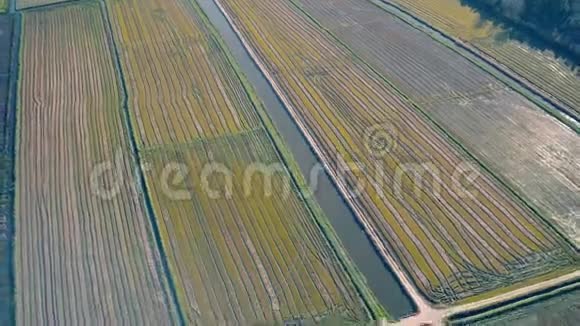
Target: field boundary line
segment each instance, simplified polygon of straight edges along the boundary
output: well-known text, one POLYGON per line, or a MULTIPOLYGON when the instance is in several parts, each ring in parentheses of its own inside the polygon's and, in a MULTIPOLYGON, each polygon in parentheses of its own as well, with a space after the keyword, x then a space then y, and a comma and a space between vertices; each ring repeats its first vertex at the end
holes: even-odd
POLYGON ((476 320, 482 318, 490 317, 494 315, 506 313, 512 310, 514 310, 538 303, 544 300, 548 300, 571 292, 580 290, 580 279, 577 278, 559 285, 554 286, 525 295, 518 298, 512 299, 502 303, 493 304, 477 309, 473 309, 455 313, 445 316, 445 320, 448 324, 453 325, 455 320, 463 321, 468 320, 476 320))
POLYGON ((76 3, 80 4, 88 2, 93 2, 97 4, 98 0, 62 0, 43 4, 26 6, 24 7, 18 7, 17 2, 19 0, 11 0, 15 2, 14 6, 14 10, 20 12, 26 12, 47 10, 51 9, 75 4, 76 3))
POLYGON ((138 174, 138 181, 144 201, 151 226, 155 244, 159 253, 162 271, 161 275, 165 275, 169 292, 168 305, 169 316, 173 316, 173 306, 180 325, 186 325, 185 321, 178 297, 174 279, 170 269, 167 257, 157 222, 157 218, 152 205, 149 191, 142 167, 142 163, 135 136, 128 104, 128 92, 122 66, 108 13, 107 6, 104 0, 98 1, 106 32, 107 40, 110 45, 112 54, 120 85, 120 90, 122 93, 122 109, 134 163, 135 163, 135 169, 138 174))
POLYGON ((580 135, 580 114, 541 89, 532 82, 512 70, 476 48, 448 34, 409 12, 408 10, 388 0, 367 0, 382 10, 422 33, 456 53, 463 57, 505 85, 510 89, 521 95, 558 120, 573 130, 580 135), (401 13, 407 16, 403 17, 401 13))
POLYGON ((513 306, 519 307, 526 304, 531 301, 536 301, 541 300, 552 293, 564 291, 568 287, 578 287, 580 279, 580 271, 576 271, 552 279, 511 291, 480 301, 453 307, 436 310, 436 314, 424 316, 418 315, 412 316, 401 320, 398 324, 413 326, 426 322, 436 325, 453 325, 449 321, 454 318, 461 317, 462 314, 472 315, 472 311, 476 314, 472 316, 478 316, 477 310, 482 310, 486 313, 500 313, 513 306), (428 317, 436 317, 431 319, 428 317))
MULTIPOLYGON (((293 155, 287 148, 284 141, 277 131, 268 114, 265 110, 262 102, 254 90, 251 84, 240 69, 237 62, 232 56, 228 47, 224 42, 219 32, 211 22, 204 11, 195 0, 189 0, 199 12, 204 22, 224 53, 230 65, 235 70, 236 76, 243 86, 245 92, 250 98, 253 105, 259 116, 268 137, 272 143, 277 155, 285 165, 291 180, 296 188, 301 199, 332 249, 346 273, 353 283, 360 297, 365 303, 365 308, 372 318, 392 320, 390 315, 378 301, 366 283, 366 279, 351 260, 341 243, 330 222, 314 198, 302 175, 293 155)), ((259 68, 274 89, 275 85, 270 81, 267 73, 256 59, 235 25, 217 0, 210 0, 214 2, 228 22, 230 26, 244 46, 244 49, 259 68)), ((284 104, 285 102, 276 91, 275 93, 284 104)), ((316 152, 310 143, 311 148, 316 152)))
MULTIPOLYGON (((20 131, 20 121, 19 117, 21 113, 21 101, 20 95, 15 99, 16 105, 15 147, 15 158, 19 157, 20 141, 21 132, 20 131)), ((14 173, 15 186, 14 203, 19 203, 19 190, 18 192, 19 185, 18 178, 20 174, 20 169, 19 164, 15 164, 14 173)), ((18 219, 15 217, 19 216, 19 205, 15 204, 14 211, 14 235, 13 242, 17 242, 18 219)), ((14 272, 14 285, 19 284, 18 280, 21 276, 17 269, 17 265, 15 263, 13 268, 14 272)), ((13 250, 14 256, 14 263, 19 256, 20 246, 14 246, 13 250)), ((23 42, 20 42, 18 60, 22 61, 22 52, 23 42)), ((20 28, 23 28, 25 20, 23 16, 19 13, 20 19, 20 28)), ((22 79, 18 78, 17 82, 19 91, 22 88, 22 79)), ((23 67, 19 63, 18 68, 18 76, 21 76, 23 67)), ((14 326, 18 316, 18 309, 15 308, 14 319, 14 326)), ((14 306, 16 307, 17 292, 14 288, 14 300, 15 298, 14 306)))
POLYGON ((301 13, 315 24, 319 28, 326 33, 342 47, 352 58, 360 63, 367 69, 384 82, 387 86, 391 88, 413 107, 438 133, 449 141, 448 143, 458 151, 460 155, 472 160, 490 176, 490 181, 495 181, 500 188, 513 196, 513 198, 525 208, 529 209, 546 226, 557 234, 559 239, 574 251, 578 252, 578 248, 557 226, 552 223, 550 218, 545 216, 544 212, 538 208, 508 180, 498 174, 490 168, 464 145, 434 119, 403 91, 402 91, 391 81, 387 77, 365 61, 348 46, 337 37, 329 30, 322 25, 293 0, 289 0, 301 13))

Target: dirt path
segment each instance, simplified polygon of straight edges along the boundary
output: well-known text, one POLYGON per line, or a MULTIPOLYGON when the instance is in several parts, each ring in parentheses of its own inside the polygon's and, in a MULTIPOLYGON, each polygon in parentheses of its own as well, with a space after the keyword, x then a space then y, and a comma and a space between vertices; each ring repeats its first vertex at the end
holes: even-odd
POLYGON ((475 310, 517 298, 524 297, 528 294, 546 289, 576 279, 580 279, 580 271, 577 271, 549 280, 525 287, 487 299, 463 305, 442 309, 436 309, 427 304, 427 306, 420 307, 417 314, 402 320, 397 324, 404 325, 443 325, 446 319, 452 315, 463 312, 475 310))

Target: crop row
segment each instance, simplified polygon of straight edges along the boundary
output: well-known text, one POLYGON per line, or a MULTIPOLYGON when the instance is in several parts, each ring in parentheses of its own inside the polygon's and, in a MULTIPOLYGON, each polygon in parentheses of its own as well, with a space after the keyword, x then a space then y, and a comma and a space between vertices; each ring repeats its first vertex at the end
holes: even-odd
POLYGON ((194 25, 191 6, 185 1, 157 1, 149 0, 145 2, 126 1, 110 2, 109 6, 114 28, 125 70, 130 102, 138 135, 139 146, 160 145, 170 143, 184 143, 196 138, 211 137, 252 129, 258 125, 257 116, 246 95, 236 85, 236 78, 226 69, 223 55, 213 55, 219 50, 215 39, 208 35, 207 28, 202 25, 194 25), (141 6, 146 9, 138 10, 141 6))
POLYGON ((409 274, 423 293, 434 302, 450 303, 498 288, 504 288, 526 279, 553 271, 573 263, 573 253, 553 231, 533 214, 513 199, 486 174, 482 173, 469 184, 470 191, 457 187, 457 176, 462 167, 468 169, 471 165, 410 106, 408 102, 363 65, 294 7, 290 1, 243 0, 220 0, 219 2, 264 66, 289 109, 341 187, 348 193, 349 201, 359 212, 359 218, 370 223, 379 236, 376 244, 387 247, 409 274))
POLYGON ((21 74, 16 208, 17 224, 15 263, 17 296, 16 300, 18 324, 27 325, 57 324, 62 325, 101 324, 168 324, 176 322, 175 308, 168 295, 166 277, 160 267, 160 255, 153 241, 152 227, 147 216, 143 197, 133 185, 135 163, 131 155, 118 83, 100 7, 94 2, 38 11, 28 11, 23 14, 22 64, 21 74))
POLYGON ((326 29, 356 52, 363 60, 380 70, 405 92, 422 101, 440 101, 452 98, 462 98, 474 93, 478 94, 500 89, 501 85, 490 76, 477 68, 472 63, 433 41, 429 36, 416 30, 379 8, 368 0, 342 0, 330 2, 323 2, 312 0, 286 0, 293 2, 326 29))
POLYGON ((177 280, 180 302, 186 308, 188 321, 204 324, 240 324, 321 318, 330 315, 351 320, 368 319, 364 306, 308 208, 302 200, 297 189, 292 183, 265 130, 261 129, 240 135, 221 137, 217 139, 203 139, 182 147, 149 151, 143 158, 153 167, 147 178, 164 240, 168 248, 170 263, 177 280), (169 164, 178 164, 173 172, 184 176, 180 183, 167 186, 163 170, 167 171, 169 164))
MULTIPOLYGON (((495 26, 490 22, 482 21, 478 13, 468 7, 463 5, 460 0, 443 0, 435 2, 428 0, 391 0, 433 26, 453 36, 470 43, 477 48, 524 78, 538 88, 567 105, 575 115, 576 119, 580 118, 580 93, 576 90, 580 89, 580 81, 577 70, 568 66, 556 58, 553 53, 532 48, 516 40, 509 38, 501 27, 495 26)), ((379 0, 385 2, 390 1, 379 0)))
POLYGON ((578 184, 574 179, 580 154, 580 138, 571 130, 514 91, 507 89, 490 75, 458 54, 366 0, 339 0, 331 2, 323 2, 312 0, 292 0, 357 55, 393 83, 478 157, 512 183, 550 218, 554 220, 573 241, 580 242, 575 229, 574 217, 580 215, 580 194, 577 190, 578 184))
POLYGON ((324 219, 304 201, 299 188, 290 182, 288 169, 265 128, 250 91, 244 86, 217 36, 195 3, 184 0, 148 0, 144 1, 109 1, 107 6, 127 83, 130 110, 140 151, 146 170, 146 182, 177 291, 177 296, 187 324, 242 324, 336 317, 358 320, 369 318, 369 309, 353 280, 354 275, 347 271, 337 253, 339 244, 331 244, 318 223, 324 219), (244 176, 251 171, 257 172, 251 180, 244 176))

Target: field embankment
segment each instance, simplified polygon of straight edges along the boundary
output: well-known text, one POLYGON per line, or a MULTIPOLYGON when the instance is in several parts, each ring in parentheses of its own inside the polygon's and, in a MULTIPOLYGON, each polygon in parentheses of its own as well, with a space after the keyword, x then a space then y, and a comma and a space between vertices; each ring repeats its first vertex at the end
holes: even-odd
POLYGON ((576 225, 580 223, 580 180, 576 177, 580 164, 580 139, 576 133, 518 93, 510 89, 485 71, 462 56, 386 11, 380 10, 368 0, 340 0, 329 2, 310 0, 293 0, 296 4, 365 62, 391 82, 472 153, 506 181, 550 219, 579 247, 580 240, 576 225))
POLYGON ((18 166, 16 191, 17 225, 15 262, 16 282, 17 323, 23 325, 62 324, 151 324, 155 325, 176 323, 175 307, 168 294, 166 276, 162 272, 159 252, 153 241, 152 227, 147 216, 143 197, 138 188, 133 186, 135 162, 131 154, 122 108, 120 89, 99 5, 94 2, 26 12, 23 16, 18 144, 17 151, 18 166))
POLYGON ((184 0, 147 0, 143 1, 106 1, 129 98, 128 104, 139 152, 143 161, 146 184, 177 290, 177 295, 186 323, 219 324, 249 324, 332 318, 365 321, 384 314, 356 272, 349 263, 338 242, 328 241, 332 231, 324 230, 325 218, 311 201, 305 201, 304 192, 292 176, 296 171, 280 141, 273 142, 273 130, 264 123, 266 118, 251 91, 244 85, 216 33, 195 3, 184 0))
POLYGON ((83 0, 12 0, 16 2, 16 9, 18 10, 29 9, 37 7, 41 7, 59 4, 70 2, 80 2, 83 0))
POLYGON ((572 326, 577 324, 578 317, 580 313, 580 284, 577 279, 576 281, 557 287, 545 290, 540 293, 532 293, 529 297, 502 305, 484 309, 474 313, 464 313, 452 316, 447 321, 447 325, 487 325, 510 324, 543 325, 556 324, 566 326, 572 326))
POLYGON ((574 268, 577 258, 572 248, 548 225, 511 196, 486 173, 481 173, 467 185, 457 180, 458 168, 472 169, 473 165, 426 121, 396 90, 359 61, 288 1, 277 2, 257 0, 218 0, 252 50, 289 110, 327 167, 349 202, 357 211, 362 223, 370 226, 367 230, 383 254, 392 255, 410 276, 420 291, 433 303, 448 304, 463 301, 478 295, 508 291, 536 278, 563 273, 574 268), (472 190, 460 189, 458 182, 472 190), (425 176, 418 181, 417 174, 425 176))

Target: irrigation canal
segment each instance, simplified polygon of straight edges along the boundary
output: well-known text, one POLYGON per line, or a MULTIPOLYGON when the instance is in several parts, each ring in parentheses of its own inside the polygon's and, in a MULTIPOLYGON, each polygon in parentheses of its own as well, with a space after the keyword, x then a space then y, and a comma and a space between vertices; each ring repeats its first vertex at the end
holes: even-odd
MULTIPOLYGON (((14 301, 13 239, 14 233, 14 165, 16 121, 16 102, 17 94, 18 54, 20 38, 20 16, 11 9, 10 13, 0 15, 0 325, 15 325, 14 301)), ((10 1, 11 8, 13 8, 14 1, 10 1)))
MULTIPOLYGON (((318 177, 318 186, 314 190, 316 198, 341 240, 351 258, 365 277, 369 286, 384 307, 394 318, 399 319, 415 312, 415 306, 405 292, 389 267, 383 260, 357 221, 355 216, 338 191, 328 174, 324 173, 318 177)), ((213 0, 197 0, 209 19, 219 32, 245 75, 263 102, 267 111, 298 163, 303 174, 308 177, 313 168, 320 165, 318 158, 308 143, 265 77, 249 55, 233 30, 213 0)))

